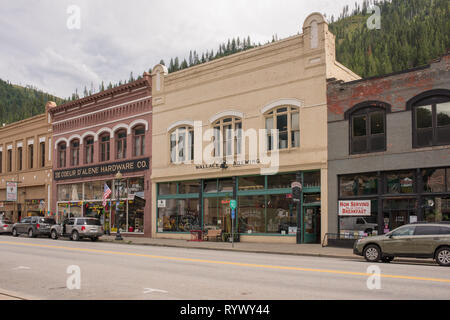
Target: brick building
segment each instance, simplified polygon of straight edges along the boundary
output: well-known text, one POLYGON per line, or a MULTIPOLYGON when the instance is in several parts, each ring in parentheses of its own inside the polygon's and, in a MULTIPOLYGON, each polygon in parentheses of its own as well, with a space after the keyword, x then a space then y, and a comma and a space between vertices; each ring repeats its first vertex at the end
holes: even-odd
POLYGON ((98 217, 107 231, 114 233, 119 229, 126 234, 151 236, 151 187, 150 178, 151 148, 152 107, 151 98, 151 76, 145 72, 143 78, 130 83, 49 109, 53 122, 53 166, 54 170, 52 211, 56 214, 58 220, 69 217, 80 216, 98 217), (106 184, 112 192, 105 207, 102 200, 106 184))
POLYGON ((418 221, 437 221, 450 220, 450 54, 446 54, 428 65, 397 73, 349 82, 329 81, 327 90, 328 102, 328 200, 330 232, 337 232, 341 234, 370 233, 374 231, 383 234, 403 224, 418 221))

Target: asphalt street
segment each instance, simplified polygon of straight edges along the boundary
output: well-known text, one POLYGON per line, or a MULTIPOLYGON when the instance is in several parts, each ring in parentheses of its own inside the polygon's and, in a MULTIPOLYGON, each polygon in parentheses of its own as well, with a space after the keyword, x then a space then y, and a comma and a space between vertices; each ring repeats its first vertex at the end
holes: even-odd
POLYGON ((92 299, 176 299, 202 300, 206 299, 237 300, 250 299, 254 300, 341 299, 389 299, 450 299, 450 268, 442 267, 432 263, 399 262, 370 264, 361 260, 234 252, 194 249, 128 245, 87 241, 53 240, 45 238, 35 238, 0 236, 0 299, 47 299, 51 300, 92 299), (380 278, 372 274, 380 270, 380 278))

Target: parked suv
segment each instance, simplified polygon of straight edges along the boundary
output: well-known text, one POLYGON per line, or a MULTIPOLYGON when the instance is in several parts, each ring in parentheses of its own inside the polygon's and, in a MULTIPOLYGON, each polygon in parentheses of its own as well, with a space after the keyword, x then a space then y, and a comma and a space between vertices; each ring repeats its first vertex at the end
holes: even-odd
POLYGON ((12 227, 12 222, 4 217, 0 217, 0 234, 5 233, 11 233, 12 227))
POLYGON ((380 260, 384 262, 390 262, 396 257, 427 258, 435 259, 437 263, 443 266, 450 266, 450 224, 442 223, 416 223, 402 226, 384 235, 368 237, 356 241, 354 245, 354 253, 358 255, 364 256, 367 261, 372 262, 376 262, 380 260))
POLYGON ((48 218, 35 216, 33 217, 24 217, 20 222, 16 223, 12 226, 12 234, 15 238, 21 234, 27 234, 29 238, 35 237, 41 235, 50 236, 50 232, 51 226, 57 224, 53 218, 48 218))
POLYGON ((89 238, 93 241, 96 241, 104 233, 99 219, 86 217, 79 217, 75 218, 71 218, 64 220, 61 224, 53 225, 50 232, 51 234, 51 238, 55 240, 59 237, 70 237, 71 240, 77 241, 83 238, 89 238))

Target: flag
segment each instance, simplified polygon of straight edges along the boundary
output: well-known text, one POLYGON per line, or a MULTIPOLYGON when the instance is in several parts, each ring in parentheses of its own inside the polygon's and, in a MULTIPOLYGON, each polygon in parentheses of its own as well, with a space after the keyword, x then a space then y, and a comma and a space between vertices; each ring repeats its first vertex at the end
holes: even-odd
POLYGON ((111 193, 112 192, 111 190, 105 182, 104 186, 103 203, 102 203, 104 208, 105 206, 106 208, 107 203, 107 199, 111 193))

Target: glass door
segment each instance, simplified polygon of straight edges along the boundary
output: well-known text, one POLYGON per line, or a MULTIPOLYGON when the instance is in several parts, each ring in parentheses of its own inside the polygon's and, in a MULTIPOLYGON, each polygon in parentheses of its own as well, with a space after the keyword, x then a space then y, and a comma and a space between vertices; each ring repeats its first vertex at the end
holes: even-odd
POLYGON ((320 243, 320 233, 321 235, 320 226, 321 217, 320 212, 320 207, 305 207, 304 210, 303 229, 304 227, 304 243, 320 243))

